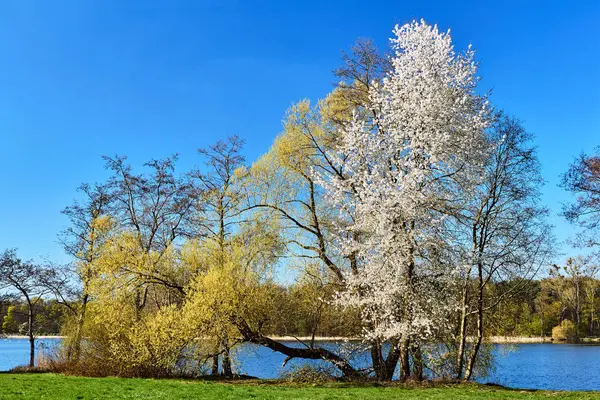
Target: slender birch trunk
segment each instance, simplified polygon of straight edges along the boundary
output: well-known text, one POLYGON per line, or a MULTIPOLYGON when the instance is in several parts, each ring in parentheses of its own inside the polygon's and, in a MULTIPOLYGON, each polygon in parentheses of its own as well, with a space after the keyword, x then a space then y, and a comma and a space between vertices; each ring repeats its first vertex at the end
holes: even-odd
POLYGON ((465 377, 468 381, 472 377, 483 338, 483 324, 484 302, 484 291, 483 270, 483 266, 480 261, 478 264, 478 291, 477 326, 477 336, 470 356, 465 375, 465 377))

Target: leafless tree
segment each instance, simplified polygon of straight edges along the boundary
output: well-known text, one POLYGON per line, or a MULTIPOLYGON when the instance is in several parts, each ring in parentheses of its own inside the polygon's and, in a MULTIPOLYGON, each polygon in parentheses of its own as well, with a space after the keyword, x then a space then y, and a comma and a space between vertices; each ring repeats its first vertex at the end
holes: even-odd
MULTIPOLYGON (((118 221, 120 227, 133 231, 141 251, 147 253, 156 252, 161 259, 169 247, 188 235, 190 227, 187 220, 194 203, 187 180, 175 173, 176 156, 160 160, 152 160, 144 164, 151 172, 138 174, 134 173, 130 165, 126 163, 126 157, 105 157, 106 166, 113 174, 105 185, 110 201, 106 210, 118 221)), ((146 304, 149 291, 153 286, 160 286, 169 290, 180 299, 185 295, 185 288, 190 277, 172 273, 167 270, 151 265, 144 269, 132 268, 123 264, 122 271, 135 277, 137 283, 135 293, 137 310, 141 310, 146 304)))
MULTIPOLYGON (((107 213, 110 201, 110 197, 105 186, 101 185, 94 185, 84 184, 79 187, 78 191, 83 194, 83 200, 74 202, 61 212, 68 217, 70 224, 64 231, 59 234, 59 240, 65 251, 75 260, 71 272, 77 276, 81 284, 78 307, 69 306, 70 310, 77 315, 77 327, 72 339, 72 347, 69 351, 69 358, 79 359, 80 348, 87 306, 90 299, 89 284, 96 274, 94 264, 99 256, 100 247, 103 241, 104 233, 99 230, 97 224, 98 219, 107 213)), ((53 291, 56 297, 64 297, 65 288, 69 291, 70 298, 75 295, 74 290, 69 288, 70 279, 66 278, 53 291)), ((68 276, 67 270, 62 275, 68 276)), ((66 300, 64 304, 70 304, 66 300)))
POLYGON ((482 183, 474 194, 473 200, 460 218, 464 225, 467 266, 464 275, 464 282, 461 290, 459 334, 457 362, 457 378, 470 379, 474 372, 484 334, 484 315, 506 299, 518 293, 543 265, 551 261, 553 239, 550 225, 545 221, 548 211, 540 202, 540 189, 543 183, 535 150, 530 144, 531 136, 518 121, 500 115, 490 132, 490 140, 493 150, 487 163, 482 183), (486 297, 486 288, 490 283, 511 280, 518 277, 523 285, 510 285, 506 291, 497 294, 492 298, 486 297), (465 366, 468 319, 475 317, 475 339, 465 366))
POLYGON ((54 271, 50 268, 38 265, 30 261, 23 261, 18 258, 14 249, 10 249, 3 252, 0 256, 0 282, 5 290, 13 293, 15 297, 21 298, 27 306, 27 335, 30 347, 29 358, 29 368, 35 367, 35 339, 36 335, 35 324, 35 306, 42 300, 44 296, 49 295, 51 291, 46 283, 53 279, 54 271))
MULTIPOLYGON (((232 232, 239 223, 243 209, 240 204, 242 196, 239 187, 239 177, 236 177, 236 171, 244 166, 245 160, 241 153, 245 141, 237 136, 231 136, 225 141, 219 141, 207 148, 198 150, 205 163, 205 168, 197 169, 189 174, 192 182, 192 191, 196 206, 194 212, 195 219, 194 230, 198 236, 215 242, 218 250, 217 262, 223 267, 228 246, 228 239, 232 232)), ((229 338, 224 334, 221 340, 220 348, 213 357, 212 374, 217 376, 218 372, 219 354, 222 354, 222 374, 229 377, 233 376, 231 362, 229 338)))
POLYGON ((562 177, 561 186, 566 190, 577 196, 574 202, 563 205, 562 215, 570 222, 577 225, 582 229, 574 240, 575 244, 581 247, 594 249, 596 256, 600 255, 598 235, 600 231, 600 149, 599 147, 594 155, 581 154, 570 166, 568 170, 562 177))

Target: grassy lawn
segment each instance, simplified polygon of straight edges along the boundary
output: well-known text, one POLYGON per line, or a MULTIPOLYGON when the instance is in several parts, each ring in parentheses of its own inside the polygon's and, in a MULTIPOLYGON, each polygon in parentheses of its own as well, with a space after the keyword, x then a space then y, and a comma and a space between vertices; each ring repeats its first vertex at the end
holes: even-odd
POLYGON ((397 386, 392 387, 352 386, 341 384, 334 384, 326 386, 297 386, 259 382, 243 382, 229 383, 202 381, 133 379, 111 378, 92 378, 70 377, 52 374, 0 374, 0 399, 14 400, 25 399, 30 400, 70 399, 74 400, 119 399, 163 399, 167 400, 208 399, 306 399, 314 400, 329 399, 465 399, 600 399, 600 393, 527 391, 511 390, 479 385, 457 385, 444 387, 408 388, 397 386))

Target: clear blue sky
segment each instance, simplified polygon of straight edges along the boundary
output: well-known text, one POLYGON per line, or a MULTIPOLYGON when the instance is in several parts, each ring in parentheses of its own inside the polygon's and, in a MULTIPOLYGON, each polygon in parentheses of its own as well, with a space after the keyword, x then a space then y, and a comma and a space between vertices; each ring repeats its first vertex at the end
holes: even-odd
MULTIPOLYGON (((558 177, 577 153, 600 145, 600 1, 504 1, 388 1, 269 1, 96 1, 2 1, 0 9, 0 248, 18 247, 23 258, 47 256, 59 262, 67 261, 55 237, 68 221, 59 213, 76 195, 75 189, 81 182, 102 180, 105 176, 101 155, 127 154, 134 164, 180 152, 182 169, 199 163, 194 150, 234 133, 247 139, 246 154, 249 162, 265 152, 281 129, 282 114, 294 102, 303 98, 318 99, 330 91, 335 80, 330 71, 339 65, 340 50, 348 48, 358 37, 371 37, 384 49, 394 24, 421 17, 452 31, 459 49, 472 42, 481 61, 482 89, 493 89, 492 102, 521 119, 536 138, 546 183, 545 200, 555 214, 569 196, 557 188, 558 177)), ((565 240, 572 231, 560 217, 553 215, 557 238, 565 240)), ((563 245, 565 253, 577 253, 563 245)))

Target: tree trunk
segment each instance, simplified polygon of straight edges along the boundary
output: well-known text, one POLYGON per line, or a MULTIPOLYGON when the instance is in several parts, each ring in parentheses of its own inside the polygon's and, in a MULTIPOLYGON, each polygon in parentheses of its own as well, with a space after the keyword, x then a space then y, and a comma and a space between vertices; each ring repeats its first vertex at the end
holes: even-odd
POLYGON ((589 336, 593 336, 594 334, 594 324, 595 314, 594 310, 595 296, 594 289, 592 286, 591 296, 590 315, 590 319, 589 336))
POLYGON ((214 355, 212 358, 212 362, 211 375, 214 376, 218 376, 219 374, 219 355, 214 355))
POLYGON ((233 375, 231 363, 230 350, 227 337, 225 336, 222 341, 223 350, 222 357, 222 375, 229 378, 233 377, 233 375))
POLYGON ((466 273, 465 279, 462 292, 461 301, 461 311, 459 331, 459 346, 457 354, 457 362, 456 379, 461 379, 463 374, 464 363, 466 342, 467 337, 467 320, 468 296, 468 282, 471 271, 471 267, 469 267, 466 273))
POLYGON ((377 380, 383 380, 384 370, 383 358, 382 353, 382 347, 379 342, 373 341, 370 348, 371 358, 374 372, 377 380))
POLYGON ((383 366, 381 374, 381 380, 386 381, 390 381, 393 379, 395 371, 399 361, 401 353, 397 341, 390 342, 390 349, 387 356, 383 362, 383 366))
POLYGON ((419 345, 414 345, 414 343, 411 347, 411 351, 413 358, 413 379, 419 381, 423 381, 424 369, 424 361, 422 355, 421 349, 419 345))
POLYGON ((76 362, 78 362, 80 357, 81 349, 81 343, 83 335, 83 326, 85 322, 85 317, 87 305, 89 297, 86 293, 82 299, 82 303, 81 310, 79 314, 75 333, 73 338, 72 351, 73 352, 69 351, 67 358, 76 362))
POLYGON ((541 317, 541 335, 540 335, 543 339, 545 336, 545 318, 544 313, 542 310, 541 317))
POLYGON ((373 341, 371 347, 371 357, 375 378, 379 381, 392 381, 400 356, 400 350, 396 341, 391 342, 389 351, 387 357, 383 357, 383 346, 381 343, 373 341))
POLYGON ((401 340, 400 349, 400 380, 406 380, 411 377, 410 362, 410 343, 408 339, 401 340))
POLYGON ((222 375, 226 377, 231 378, 233 377, 230 355, 228 350, 224 350, 224 352, 222 358, 222 375))
POLYGON ((30 303, 28 298, 28 330, 27 334, 29 339, 30 350, 29 365, 30 368, 33 368, 35 364, 35 340, 33 332, 33 320, 34 322, 33 307, 31 303, 30 303))
POLYGON ((213 354, 212 358, 211 375, 214 376, 218 376, 219 374, 219 353, 220 347, 217 343, 217 345, 215 345, 213 354))
MULTIPOLYGON (((408 293, 408 301, 404 306, 403 317, 406 322, 410 324, 413 318, 411 306, 410 302, 411 302, 413 283, 413 278, 415 266, 414 253, 415 249, 412 243, 409 248, 409 263, 407 267, 404 279, 408 293)), ((406 338, 401 340, 400 347, 400 378, 405 381, 411 377, 410 362, 410 339, 406 338)), ((413 232, 415 224, 414 221, 412 221, 407 225, 409 228, 409 232, 413 232)))
POLYGON ((576 328, 575 330, 576 334, 576 338, 579 339, 579 332, 581 319, 580 316, 580 287, 579 276, 577 276, 576 279, 576 328))
POLYGON ((305 348, 288 346, 272 339, 252 330, 245 320, 238 318, 232 321, 237 327, 244 340, 251 343, 262 345, 287 356, 284 365, 291 359, 297 358, 328 361, 341 371, 343 378, 356 378, 360 376, 359 372, 352 366, 348 360, 327 349, 320 347, 313 347, 305 348))
POLYGON ((34 337, 32 333, 29 333, 30 354, 29 365, 30 368, 33 368, 35 365, 35 344, 34 337))
POLYGON ((478 296, 477 319, 477 337, 471 353, 465 376, 467 380, 471 379, 474 370, 478 355, 479 350, 482 342, 483 336, 483 321, 484 299, 483 265, 478 262, 478 296))

